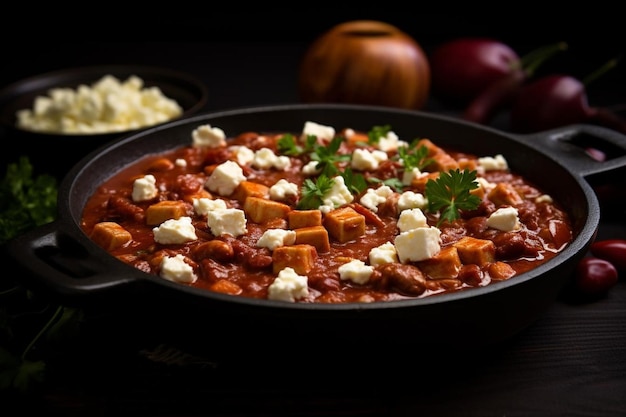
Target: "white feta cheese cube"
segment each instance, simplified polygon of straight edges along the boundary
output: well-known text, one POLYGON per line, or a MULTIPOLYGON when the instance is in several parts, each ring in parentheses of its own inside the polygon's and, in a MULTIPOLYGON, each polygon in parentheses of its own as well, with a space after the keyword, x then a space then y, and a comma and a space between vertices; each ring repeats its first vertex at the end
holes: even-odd
POLYGON ((303 128, 302 134, 303 140, 309 135, 313 135, 320 139, 331 140, 335 135, 335 130, 332 126, 327 126, 311 121, 306 121, 303 128))
POLYGON ((495 170, 508 170, 508 164, 506 160, 503 155, 499 154, 492 157, 488 156, 478 158, 478 165, 486 171, 495 170))
POLYGON ((330 190, 323 196, 322 201, 324 206, 336 208, 348 203, 352 202, 354 197, 346 185, 342 176, 338 175, 333 178, 333 184, 330 190))
POLYGON ((213 192, 217 192, 220 196, 227 196, 233 193, 235 189, 242 181, 247 180, 240 165, 233 161, 228 160, 217 166, 207 179, 204 185, 206 188, 213 192))
POLYGON ((427 221, 426 217, 420 208, 413 208, 411 209, 407 209, 402 211, 398 219, 397 226, 400 232, 405 232, 409 230, 421 227, 428 227, 427 221))
POLYGON ((379 167, 380 162, 382 162, 388 159, 387 153, 379 150, 370 151, 366 149, 358 148, 353 151, 351 162, 351 167, 356 170, 362 171, 375 170, 379 167))
POLYGON ((307 164, 303 166, 302 171, 303 174, 309 176, 316 175, 320 173, 321 169, 317 169, 318 161, 311 161, 307 163, 307 164))
POLYGON ((227 206, 224 200, 218 199, 213 199, 204 197, 202 198, 194 198, 192 201, 195 213, 199 215, 206 215, 208 212, 221 209, 226 209, 227 206))
POLYGON ((489 216, 487 220, 487 226, 496 229, 504 231, 509 231, 518 230, 521 226, 518 215, 518 210, 514 207, 503 207, 498 209, 489 216))
POLYGON ((396 252, 396 248, 390 241, 381 245, 371 249, 369 255, 369 263, 373 266, 385 264, 389 264, 398 262, 398 253, 396 252))
POLYGON ((159 275, 163 278, 175 282, 187 284, 192 284, 198 279, 194 272, 193 267, 185 262, 185 258, 182 254, 178 254, 172 257, 167 256, 163 258, 160 264, 160 271, 159 275))
POLYGON ((192 131, 192 145, 195 147, 205 147, 214 148, 221 147, 226 145, 226 137, 225 133, 222 129, 217 127, 213 127, 209 124, 199 126, 192 131))
POLYGON ((413 169, 407 170, 403 172, 402 180, 402 184, 408 186, 412 184, 413 180, 418 178, 424 175, 429 175, 426 173, 422 173, 419 168, 415 167, 413 169))
POLYGON ((398 213, 408 209, 417 208, 423 209, 427 207, 428 203, 427 198, 423 194, 410 191, 406 191, 401 194, 398 200, 397 205, 398 213))
POLYGON ((155 242, 162 244, 181 244, 198 239, 197 238, 195 228, 190 217, 184 216, 177 219, 168 219, 153 229, 154 237, 155 242))
POLYGON ((232 152, 232 154, 236 161, 239 165, 244 166, 253 161, 255 155, 253 150, 245 146, 233 146, 229 148, 232 152))
POLYGON ((183 167, 183 168, 187 166, 187 161, 183 158, 177 158, 175 161, 175 165, 179 167, 183 167))
POLYGON ((395 238, 394 243, 397 252, 398 258, 401 263, 414 262, 429 259, 438 254, 441 250, 440 243, 440 237, 441 231, 435 227, 418 227, 401 233, 395 238))
POLYGON ((395 151, 401 146, 410 146, 407 142, 400 140, 397 134, 393 131, 389 131, 386 136, 380 138, 378 142, 377 147, 381 150, 385 152, 395 151))
POLYGON ((299 188, 297 184, 288 181, 284 179, 281 179, 269 188, 269 194, 271 199, 277 201, 282 201, 286 200, 289 196, 297 196, 299 192, 299 188))
POLYGON ((340 266, 338 270, 341 280, 350 280, 358 284, 364 284, 368 282, 374 270, 374 266, 366 265, 362 260, 354 259, 340 266))
POLYGON ((273 300, 277 300, 290 302, 294 302, 298 299, 308 296, 309 292, 308 287, 308 278, 297 274, 294 269, 290 267, 287 267, 280 271, 278 275, 268 288, 268 299, 273 300))
POLYGON ((229 234, 236 237, 247 233, 247 220, 244 211, 240 209, 230 208, 218 209, 207 212, 207 224, 214 236, 219 236, 223 234, 229 234))
POLYGON ((137 202, 150 200, 154 198, 158 195, 158 190, 156 186, 156 179, 153 175, 149 174, 137 179, 133 182, 132 199, 133 201, 137 202))
POLYGON ((296 237, 296 232, 292 230, 280 229, 267 229, 263 234, 257 242, 257 247, 266 247, 272 251, 276 248, 281 246, 290 245, 294 245, 296 237))
POLYGON ((360 203, 375 213, 378 211, 378 205, 383 203, 393 194, 393 190, 388 186, 384 185, 375 189, 373 188, 368 188, 365 194, 360 198, 360 203))

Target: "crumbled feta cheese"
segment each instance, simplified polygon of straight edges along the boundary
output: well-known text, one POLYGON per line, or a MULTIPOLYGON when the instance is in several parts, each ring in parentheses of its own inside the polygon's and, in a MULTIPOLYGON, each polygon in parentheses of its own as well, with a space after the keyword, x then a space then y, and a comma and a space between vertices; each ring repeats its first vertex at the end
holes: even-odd
POLYGON ((204 186, 211 191, 217 193, 222 196, 227 196, 233 193, 235 189, 242 181, 246 180, 241 167, 236 162, 228 160, 217 166, 207 179, 204 186))
POLYGON ((179 167, 183 167, 183 168, 187 166, 187 161, 183 158, 177 158, 175 161, 175 165, 179 167))
POLYGON ((318 162, 319 161, 311 161, 307 163, 307 164, 303 166, 302 171, 303 174, 308 176, 315 175, 319 174, 322 170, 317 168, 318 162))
POLYGON ((298 299, 308 296, 309 292, 308 287, 308 278, 297 274, 294 269, 290 267, 287 267, 280 271, 278 275, 268 288, 268 299, 292 302, 298 299))
POLYGON ((363 171, 372 170, 376 170, 379 166, 380 162, 386 161, 388 157, 387 153, 379 150, 370 151, 366 149, 357 148, 352 155, 351 162, 351 167, 356 170, 363 171))
POLYGON ((375 213, 378 211, 378 205, 383 203, 387 200, 389 196, 393 194, 393 190, 388 186, 384 185, 375 189, 373 188, 368 188, 365 194, 360 198, 360 203, 375 213))
POLYGON ((220 209, 226 209, 227 206, 224 200, 218 199, 213 199, 204 197, 202 198, 194 198, 192 201, 195 212, 199 215, 206 215, 208 212, 220 209))
POLYGON ((269 188, 269 194, 271 199, 277 201, 282 201, 286 200, 290 196, 297 196, 299 192, 299 188, 297 184, 288 181, 284 179, 281 179, 269 188))
POLYGON ((549 203, 547 204, 553 203, 553 200, 551 196, 546 194, 544 194, 539 196, 535 199, 535 203, 549 203))
POLYGON ((283 170, 289 167, 291 163, 290 157, 285 156, 277 156, 271 149, 267 148, 261 148, 254 153, 254 157, 252 161, 252 166, 259 169, 267 169, 274 168, 279 170, 283 170))
POLYGON ((417 208, 423 209, 427 207, 428 203, 427 199, 423 194, 410 191, 406 191, 401 194, 398 200, 397 205, 398 213, 408 209, 417 208))
POLYGON ((487 156, 478 158, 478 165, 486 171, 495 170, 508 170, 508 164, 505 158, 500 154, 493 157, 487 156))
POLYGON ((402 232, 421 227, 428 227, 426 216, 425 216, 420 208, 413 208, 409 209, 403 210, 400 214, 397 224, 398 229, 402 232))
POLYGON ((350 280, 358 284, 364 284, 368 282, 374 270, 373 266, 366 265, 362 260, 354 259, 340 266, 338 270, 341 280, 350 280))
POLYGON ((131 76, 124 82, 109 74, 104 76, 90 86, 83 84, 74 89, 68 88, 54 88, 49 90, 47 96, 36 96, 32 109, 19 110, 16 114, 18 127, 30 130, 57 133, 102 133, 126 131, 156 124, 170 120, 182 114, 183 110, 177 102, 164 96, 158 87, 144 88, 144 81, 138 76, 131 76))
POLYGON ((420 176, 429 175, 426 173, 422 173, 419 168, 415 167, 415 168, 403 172, 402 180, 402 184, 408 186, 412 184, 413 180, 422 177, 420 176))
POLYGON ((418 227, 401 233, 395 238, 394 243, 400 262, 402 263, 419 261, 431 258, 440 252, 440 237, 441 231, 435 227, 418 227))
POLYGON ((158 195, 158 190, 156 187, 156 178, 150 174, 146 175, 133 181, 132 200, 137 202, 150 200, 154 198, 158 195))
POLYGON ((244 211, 240 209, 230 208, 218 209, 207 212, 207 224, 214 236, 219 236, 223 234, 229 234, 236 237, 247 233, 247 221, 244 211))
POLYGON ((185 258, 182 254, 178 254, 172 257, 165 256, 160 263, 160 276, 168 280, 180 283, 191 284, 197 280, 197 276, 194 272, 193 267, 185 262, 185 258))
POLYGON ((373 266, 389 263, 397 263, 398 259, 396 249, 392 242, 387 242, 379 246, 372 248, 369 253, 369 264, 373 266))
POLYGON ((354 198, 352 194, 346 185, 342 176, 338 175, 333 178, 333 184, 330 190, 324 195, 322 199, 323 205, 329 207, 336 208, 340 206, 351 202, 354 198))
POLYGON ((304 125, 302 135, 304 140, 309 135, 313 135, 320 139, 324 139, 328 140, 332 139, 335 135, 335 130, 332 126, 327 126, 311 121, 307 121, 304 125))
POLYGON ((380 138, 378 142, 377 147, 381 150, 385 152, 395 151, 398 147, 403 146, 410 146, 407 142, 400 140, 397 134, 393 131, 389 131, 386 136, 380 138))
POLYGON ((226 137, 225 133, 222 129, 217 127, 213 127, 209 124, 199 126, 192 131, 192 142, 194 147, 205 147, 214 148, 221 147, 226 145, 226 137))
POLYGON ((498 209, 488 217, 487 222, 487 226, 493 228, 504 231, 511 231, 519 229, 521 226, 518 216, 518 210, 513 207, 504 207, 498 209))
POLYGON ((187 216, 183 216, 178 219, 169 219, 153 229, 155 242, 163 244, 180 244, 195 240, 197 239, 194 226, 191 218, 187 216))
POLYGON ((232 152, 233 156, 235 160, 239 165, 244 166, 253 161, 255 155, 253 150, 245 146, 232 146, 229 148, 232 152))
POLYGON ((273 251, 275 248, 286 245, 291 245, 295 243, 296 236, 296 232, 292 230, 278 229, 267 229, 263 234, 257 242, 257 247, 265 247, 273 251))

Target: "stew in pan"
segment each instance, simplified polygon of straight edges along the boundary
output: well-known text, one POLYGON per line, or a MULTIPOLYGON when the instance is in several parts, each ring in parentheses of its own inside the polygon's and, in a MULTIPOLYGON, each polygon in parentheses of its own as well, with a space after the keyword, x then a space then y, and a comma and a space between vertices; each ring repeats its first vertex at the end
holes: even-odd
POLYGON ((368 132, 328 126, 309 121, 300 132, 243 132, 230 137, 217 126, 199 125, 192 133, 189 145, 156 155, 147 155, 108 178, 89 199, 82 214, 81 227, 92 240, 121 261, 143 271, 185 285, 238 296, 306 303, 339 303, 386 301, 423 297, 484 286, 517 276, 551 259, 572 241, 572 228, 567 212, 537 185, 510 170, 505 155, 476 155, 438 146, 435 138, 399 138, 390 126, 374 126, 368 132))

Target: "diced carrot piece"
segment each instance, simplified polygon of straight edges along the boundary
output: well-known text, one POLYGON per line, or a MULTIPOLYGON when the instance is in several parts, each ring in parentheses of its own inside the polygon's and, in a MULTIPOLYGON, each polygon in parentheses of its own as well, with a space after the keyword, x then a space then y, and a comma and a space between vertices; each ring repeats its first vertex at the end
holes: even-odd
POLYGON ((495 245, 492 241, 484 239, 480 239, 468 236, 465 236, 457 242, 453 244, 456 248, 459 256, 463 264, 475 264, 481 267, 485 266, 487 264, 495 261, 495 245))
POLYGON ((279 218, 287 219, 288 214, 291 210, 290 206, 286 204, 258 197, 249 197, 245 200, 243 208, 247 218, 253 222, 258 223, 262 223, 279 218))
POLYGON ((341 207, 341 208, 333 210, 325 215, 323 222, 324 226, 332 237, 339 242, 344 243, 356 239, 365 234, 365 217, 357 212, 352 207, 341 207))
POLYGON ((304 275, 308 274, 313 268, 315 260, 317 257, 317 252, 314 246, 306 244, 299 244, 297 245, 283 246, 275 248, 272 253, 273 271, 276 274, 287 267, 293 268, 297 274, 304 275))
POLYGON ((206 198, 213 199, 213 197, 211 193, 205 189, 204 189, 192 194, 184 194, 182 197, 183 201, 193 204, 193 200, 195 199, 206 198))
POLYGON ((322 225, 322 212, 319 210, 293 210, 288 213, 288 223, 290 229, 295 229, 305 227, 318 226, 322 225))
POLYGON ((231 197, 237 200, 242 203, 245 202, 246 198, 249 197, 268 198, 269 194, 269 188, 265 185, 248 181, 242 181, 235 189, 231 197))
POLYGON ((433 257, 418 263, 418 267, 431 279, 440 279, 457 278, 462 265, 456 246, 448 246, 441 249, 439 253, 433 257))
POLYGON ((185 215, 187 211, 187 205, 182 201, 174 201, 166 200, 150 205, 146 210, 146 225, 158 225, 169 219, 177 219, 185 215))
POLYGON ((491 201, 497 206, 508 205, 515 205, 520 204, 524 201, 517 192, 510 184, 504 183, 498 183, 489 193, 487 197, 491 201))
POLYGON ((322 226, 309 226, 311 227, 306 227, 294 229, 296 235, 295 244, 309 244, 315 247, 317 251, 322 253, 330 251, 330 244, 328 231, 322 226))
POLYGON ((151 163, 148 168, 148 172, 163 172, 168 171, 174 168, 175 164, 169 159, 165 158, 158 158, 151 163))
POLYGON ((425 191, 426 183, 431 179, 436 181, 440 174, 439 172, 433 172, 414 178, 411 182, 411 187, 417 192, 424 193, 425 191))
POLYGON ((210 285, 210 290, 221 293, 233 295, 238 295, 242 293, 242 288, 237 284, 232 282, 225 279, 221 279, 216 282, 210 285))
POLYGON ((510 278, 515 275, 515 271, 512 266, 504 262, 498 261, 492 263, 488 265, 487 270, 490 276, 494 280, 505 280, 510 278))
POLYGON ((90 238, 97 244, 107 250, 110 251, 121 247, 132 240, 132 234, 129 232, 116 222, 100 222, 95 225, 91 233, 90 238))

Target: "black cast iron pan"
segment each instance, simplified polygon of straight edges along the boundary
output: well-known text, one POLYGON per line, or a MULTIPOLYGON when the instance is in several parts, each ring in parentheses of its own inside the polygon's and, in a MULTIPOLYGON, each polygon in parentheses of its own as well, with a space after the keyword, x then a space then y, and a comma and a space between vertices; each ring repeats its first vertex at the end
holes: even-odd
POLYGON ((516 135, 438 115, 381 107, 346 105, 303 105, 299 104, 232 110, 200 115, 138 133, 94 151, 79 162, 61 182, 58 200, 58 220, 13 239, 7 246, 9 254, 21 267, 20 279, 28 285, 48 292, 68 303, 132 306, 128 318, 139 311, 162 326, 168 321, 181 334, 196 336, 210 332, 218 340, 275 341, 304 344, 319 343, 353 343, 357 346, 378 341, 387 345, 412 343, 416 346, 480 346, 503 340, 516 334, 536 320, 556 298, 570 276, 577 261, 585 255, 596 234, 600 217, 599 203, 586 177, 612 172, 626 166, 626 137, 612 130, 588 125, 576 125, 530 135, 516 135), (400 138, 428 137, 442 146, 482 155, 503 154, 512 169, 538 184, 570 211, 575 234, 574 242, 554 259, 534 270, 506 281, 467 291, 415 300, 381 303, 340 305, 284 303, 230 296, 187 287, 139 271, 113 258, 92 242, 79 228, 83 205, 98 185, 118 170, 149 153, 157 153, 190 143, 191 131, 200 124, 210 123, 232 136, 245 131, 299 131, 308 120, 340 128, 348 127, 366 131, 375 125, 390 125, 400 138), (590 142, 620 151, 617 157, 604 162, 592 160, 577 143, 590 142))

